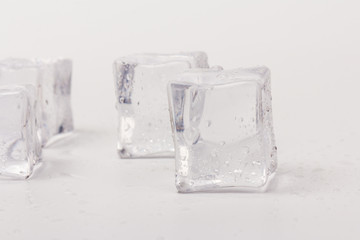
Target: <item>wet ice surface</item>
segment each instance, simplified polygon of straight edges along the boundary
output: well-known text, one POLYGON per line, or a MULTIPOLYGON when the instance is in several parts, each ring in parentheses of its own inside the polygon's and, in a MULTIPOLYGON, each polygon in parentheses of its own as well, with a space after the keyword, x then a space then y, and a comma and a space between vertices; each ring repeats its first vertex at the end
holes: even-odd
POLYGON ((9 84, 18 84, 22 85, 27 84, 33 85, 36 89, 38 99, 39 109, 40 133, 43 147, 53 137, 59 134, 69 132, 73 130, 73 123, 71 105, 71 84, 72 64, 71 60, 65 59, 53 59, 49 60, 31 59, 8 59, 0 61, 0 85, 9 84))
POLYGON ((176 186, 180 192, 187 192, 212 189, 222 187, 229 187, 256 188, 261 188, 267 184, 268 179, 274 172, 276 168, 276 149, 273 132, 270 84, 270 74, 268 69, 262 67, 227 71, 217 69, 205 70, 195 70, 184 74, 177 80, 169 84, 170 105, 176 144, 176 186))
POLYGON ((135 55, 119 59, 114 64, 115 86, 116 96, 117 100, 116 105, 118 112, 118 149, 120 157, 125 158, 150 157, 170 157, 174 155, 174 150, 169 119, 167 96, 166 87, 168 82, 175 79, 177 75, 187 69, 199 67, 203 68, 207 67, 207 58, 205 53, 197 52, 185 54, 164 55, 158 54, 149 54, 135 55))
POLYGON ((23 178, 28 178, 32 173, 34 165, 39 161, 41 154, 41 148, 37 132, 35 109, 35 89, 31 86, 22 87, 20 86, 0 86, 0 170, 0 177, 23 178))

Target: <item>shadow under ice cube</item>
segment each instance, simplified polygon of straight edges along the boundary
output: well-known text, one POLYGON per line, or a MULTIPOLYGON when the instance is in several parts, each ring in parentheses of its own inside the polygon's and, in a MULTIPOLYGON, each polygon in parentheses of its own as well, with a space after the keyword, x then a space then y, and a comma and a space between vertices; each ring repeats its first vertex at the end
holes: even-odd
POLYGON ((208 68, 206 53, 194 52, 192 53, 170 54, 143 54, 130 56, 121 58, 115 61, 114 66, 115 88, 117 101, 116 106, 118 113, 118 151, 121 158, 139 158, 162 157, 174 157, 174 149, 169 118, 166 87, 170 80, 175 80, 177 75, 191 68, 208 68))
POLYGON ((226 187, 237 187, 243 190, 251 190, 264 189, 270 176, 274 173, 277 165, 276 150, 273 131, 270 83, 270 71, 264 67, 223 71, 219 69, 197 70, 191 70, 183 74, 176 80, 171 82, 168 89, 171 120, 174 136, 176 156, 176 186, 179 192, 204 191, 226 187))
POLYGON ((36 118, 35 114, 36 108, 35 89, 31 86, 1 86, 0 89, 0 169, 0 175, 3 176, 17 178, 28 178, 32 173, 34 165, 39 161, 41 152, 40 142, 37 133, 36 118))

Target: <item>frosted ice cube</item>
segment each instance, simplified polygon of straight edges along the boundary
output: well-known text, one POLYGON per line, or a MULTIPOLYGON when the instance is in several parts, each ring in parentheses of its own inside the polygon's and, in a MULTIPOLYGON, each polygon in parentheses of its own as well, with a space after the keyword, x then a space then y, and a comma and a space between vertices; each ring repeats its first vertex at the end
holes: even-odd
POLYGON ((37 133, 36 108, 35 88, 32 86, 12 86, 0 86, 0 169, 0 175, 3 176, 17 178, 27 178, 32 174, 34 165, 40 160, 41 154, 41 147, 37 133))
POLYGON ((170 82, 168 88, 170 112, 175 144, 176 160, 176 186, 179 192, 203 191, 226 187, 237 187, 244 190, 251 190, 264 189, 269 178, 275 171, 277 164, 276 149, 273 132, 270 83, 270 72, 265 66, 256 68, 243 68, 227 71, 219 69, 199 70, 194 70, 183 73, 177 80, 170 82))
POLYGON ((36 87, 37 97, 39 101, 41 117, 39 119, 41 128, 40 133, 43 147, 53 136, 62 133, 73 131, 73 123, 70 96, 71 98, 71 84, 72 64, 71 60, 65 59, 51 59, 47 60, 33 59, 7 59, 0 62, 0 85, 9 84, 30 84, 36 87))
POLYGON ((208 68, 206 53, 200 52, 193 52, 191 53, 169 54, 140 54, 121 58, 115 61, 114 66, 115 88, 117 101, 116 106, 118 113, 118 152, 121 158, 164 157, 174 157, 174 149, 168 112, 168 108, 166 88, 168 82, 175 79, 177 75, 185 70, 192 68, 208 68))

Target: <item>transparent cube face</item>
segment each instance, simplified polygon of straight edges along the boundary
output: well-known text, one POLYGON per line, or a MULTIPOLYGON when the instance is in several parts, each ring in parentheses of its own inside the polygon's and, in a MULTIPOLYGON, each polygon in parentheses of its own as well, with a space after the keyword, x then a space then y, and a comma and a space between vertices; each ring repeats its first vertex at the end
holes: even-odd
POLYGON ((26 178, 30 176, 33 170, 33 166, 37 163, 40 157, 41 151, 39 140, 37 135, 36 118, 34 108, 36 107, 35 98, 35 89, 31 86, 22 87, 20 86, 1 86, 0 91, 0 173, 1 177, 26 178))
POLYGON ((63 133, 69 132, 73 130, 73 120, 71 106, 71 87, 72 67, 72 63, 70 60, 63 59, 44 62, 41 72, 41 88, 42 96, 41 100, 42 116, 42 141, 44 146, 53 136, 63 133))
POLYGON ((174 156, 174 149, 169 118, 166 87, 170 80, 175 80, 178 74, 188 69, 198 67, 207 67, 206 56, 204 53, 190 53, 192 54, 174 55, 158 55, 148 54, 131 56, 117 60, 114 65, 114 69, 118 114, 119 118, 118 135, 118 151, 121 158, 139 158, 162 157, 170 157, 174 156))
POLYGON ((208 190, 224 187, 239 187, 247 190, 262 188, 267 182, 268 177, 273 173, 276 167, 276 150, 272 128, 270 82, 269 71, 265 68, 258 68, 254 69, 239 69, 231 71, 196 71, 185 73, 176 81, 169 84, 169 99, 176 151, 176 186, 180 192, 186 192, 208 190))
POLYGON ((9 84, 18 84, 22 85, 29 84, 33 85, 36 89, 39 108, 38 117, 40 129, 39 130, 39 134, 41 137, 43 147, 50 139, 50 138, 60 133, 68 132, 73 130, 73 123, 70 98, 71 94, 71 78, 72 64, 70 60, 63 59, 47 60, 8 59, 0 62, 0 85, 9 84))

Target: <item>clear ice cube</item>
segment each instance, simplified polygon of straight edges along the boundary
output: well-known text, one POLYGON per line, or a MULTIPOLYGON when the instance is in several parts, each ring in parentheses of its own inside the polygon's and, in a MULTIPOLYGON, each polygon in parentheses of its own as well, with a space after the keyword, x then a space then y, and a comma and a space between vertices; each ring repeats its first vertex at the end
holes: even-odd
POLYGON ((54 136, 63 133, 69 132, 73 130, 73 122, 71 106, 71 84, 72 64, 71 60, 65 59, 50 59, 46 60, 36 59, 7 59, 0 62, 0 85, 9 84, 31 84, 36 88, 37 96, 40 108, 39 109, 41 117, 39 116, 41 141, 43 146, 54 136))
POLYGON ((237 187, 242 190, 262 190, 266 187, 268 180, 274 173, 277 165, 276 149, 273 130, 270 82, 270 72, 265 66, 255 68, 242 68, 226 71, 220 69, 192 70, 182 74, 177 80, 170 82, 168 88, 170 113, 176 154, 176 186, 179 192, 205 191, 228 187, 237 187))
POLYGON ((117 100, 116 105, 118 112, 118 152, 121 158, 140 158, 163 157, 174 157, 174 149, 169 118, 166 87, 169 81, 174 80, 177 75, 190 68, 208 68, 206 53, 200 52, 190 52, 192 53, 168 54, 140 54, 121 58, 115 61, 114 66, 115 87, 117 100))
POLYGON ((8 85, 10 86, 0 86, 0 171, 0 176, 4 177, 21 178, 26 179, 32 174, 34 165, 40 160, 41 154, 41 148, 38 135, 37 134, 36 108, 37 108, 36 102, 35 89, 32 85, 20 86, 8 85))

